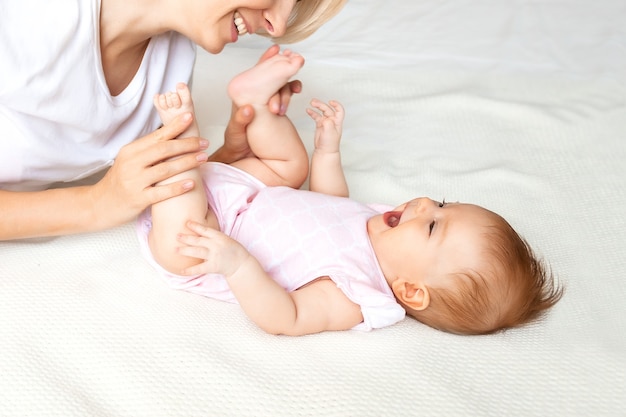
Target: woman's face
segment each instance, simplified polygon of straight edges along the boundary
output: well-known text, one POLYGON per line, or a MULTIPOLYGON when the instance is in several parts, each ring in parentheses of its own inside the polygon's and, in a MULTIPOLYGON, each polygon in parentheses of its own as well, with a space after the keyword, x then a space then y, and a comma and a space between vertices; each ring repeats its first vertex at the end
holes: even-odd
POLYGON ((221 52, 226 44, 236 42, 240 36, 254 33, 263 29, 273 37, 281 36, 285 33, 288 19, 297 0, 215 0, 211 1, 203 0, 190 0, 192 4, 186 3, 184 11, 187 16, 186 23, 181 23, 177 31, 188 37, 197 44, 209 52, 215 54, 221 52))

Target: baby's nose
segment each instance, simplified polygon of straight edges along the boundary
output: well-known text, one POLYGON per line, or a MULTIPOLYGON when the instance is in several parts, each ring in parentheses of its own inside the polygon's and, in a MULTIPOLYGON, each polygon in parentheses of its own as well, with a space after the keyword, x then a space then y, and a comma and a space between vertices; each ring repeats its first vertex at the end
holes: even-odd
POLYGON ((420 207, 424 209, 437 205, 437 202, 427 197, 423 197, 416 199, 416 206, 420 207))
POLYGON ((417 199, 410 203, 411 208, 416 215, 421 215, 430 214, 432 210, 438 206, 438 202, 426 197, 422 197, 417 199))

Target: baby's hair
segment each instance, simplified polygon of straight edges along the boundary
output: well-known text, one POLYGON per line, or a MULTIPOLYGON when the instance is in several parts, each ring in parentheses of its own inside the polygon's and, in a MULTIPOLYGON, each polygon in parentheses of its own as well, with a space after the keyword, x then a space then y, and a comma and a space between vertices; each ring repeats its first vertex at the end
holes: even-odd
MULTIPOLYGON (((287 24, 287 30, 284 36, 272 39, 274 42, 284 44, 297 42, 303 40, 308 37, 338 13, 348 0, 304 0, 302 1, 297 1, 287 24)), ((260 31, 258 33, 264 36, 269 36, 266 32, 260 31)))
POLYGON ((528 243, 500 216, 496 215, 496 223, 483 236, 488 243, 484 251, 489 260, 486 264, 486 272, 469 271, 453 274, 450 279, 455 280, 455 289, 429 288, 430 305, 423 311, 407 310, 414 318, 434 328, 458 334, 488 334, 509 328, 517 327, 536 320, 561 299, 565 289, 556 282, 554 277, 542 260, 538 259, 528 243))

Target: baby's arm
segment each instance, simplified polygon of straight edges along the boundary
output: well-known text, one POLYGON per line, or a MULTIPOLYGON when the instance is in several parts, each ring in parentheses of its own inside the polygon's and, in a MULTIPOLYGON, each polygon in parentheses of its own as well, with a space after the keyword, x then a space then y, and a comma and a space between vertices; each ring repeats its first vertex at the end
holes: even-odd
POLYGON ((347 184, 341 162, 340 145, 344 115, 344 110, 339 102, 332 100, 327 104, 313 98, 310 105, 319 111, 319 113, 310 108, 306 111, 316 124, 314 143, 315 147, 312 155, 309 185, 310 190, 322 193, 344 197, 348 197, 349 193, 347 184))
POLYGON ((222 233, 200 224, 190 222, 187 227, 200 236, 186 235, 179 236, 179 240, 186 245, 181 248, 180 252, 190 256, 206 259, 204 263, 188 268, 184 274, 193 275, 211 272, 225 275, 230 288, 247 316, 266 332, 273 334, 300 335, 315 333, 327 330, 347 330, 362 322, 363 317, 359 306, 348 299, 342 291, 327 277, 323 277, 291 293, 287 292, 266 273, 256 259, 239 243, 222 233))
MULTIPOLYGON (((152 227, 148 239, 152 254, 157 262, 168 271, 179 275, 183 269, 201 262, 201 260, 188 257, 180 254, 177 249, 180 245, 176 238, 178 234, 189 232, 185 225, 188 220, 192 220, 204 223, 207 211, 207 201, 200 170, 196 168, 174 176, 162 182, 162 184, 183 179, 192 179, 195 185, 194 189, 182 195, 154 204, 151 209, 152 213, 152 227)), ((188 87, 183 83, 179 83, 176 87, 177 91, 155 95, 154 104, 164 124, 168 124, 176 116, 185 112, 194 112, 192 97, 188 87)), ((199 136, 199 130, 194 116, 194 121, 188 130, 180 136, 199 136)))

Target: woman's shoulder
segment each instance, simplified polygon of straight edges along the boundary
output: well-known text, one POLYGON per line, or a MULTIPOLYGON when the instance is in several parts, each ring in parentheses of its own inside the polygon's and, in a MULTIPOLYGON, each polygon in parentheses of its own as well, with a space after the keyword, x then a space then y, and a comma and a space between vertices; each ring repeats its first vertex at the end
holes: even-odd
POLYGON ((86 33, 92 34, 97 33, 97 26, 94 28, 94 20, 97 25, 99 19, 95 1, 65 0, 57 0, 53 2, 42 0, 17 1, 3 3, 0 31, 8 35, 2 37, 4 46, 13 46, 13 50, 21 51, 24 56, 28 52, 39 52, 68 45, 86 33))
MULTIPOLYGON (((51 64, 55 63, 60 55, 71 53, 71 50, 84 55, 84 50, 80 47, 81 43, 86 46, 93 45, 97 30, 97 12, 95 8, 96 1, 66 0, 49 1, 41 0, 25 0, 4 2, 0 19, 0 36, 3 40, 0 46, 0 54, 3 58, 0 66, 1 82, 19 83, 20 76, 28 78, 35 74, 48 71, 51 64)), ((3 87, 0 91, 6 91, 3 87)))

